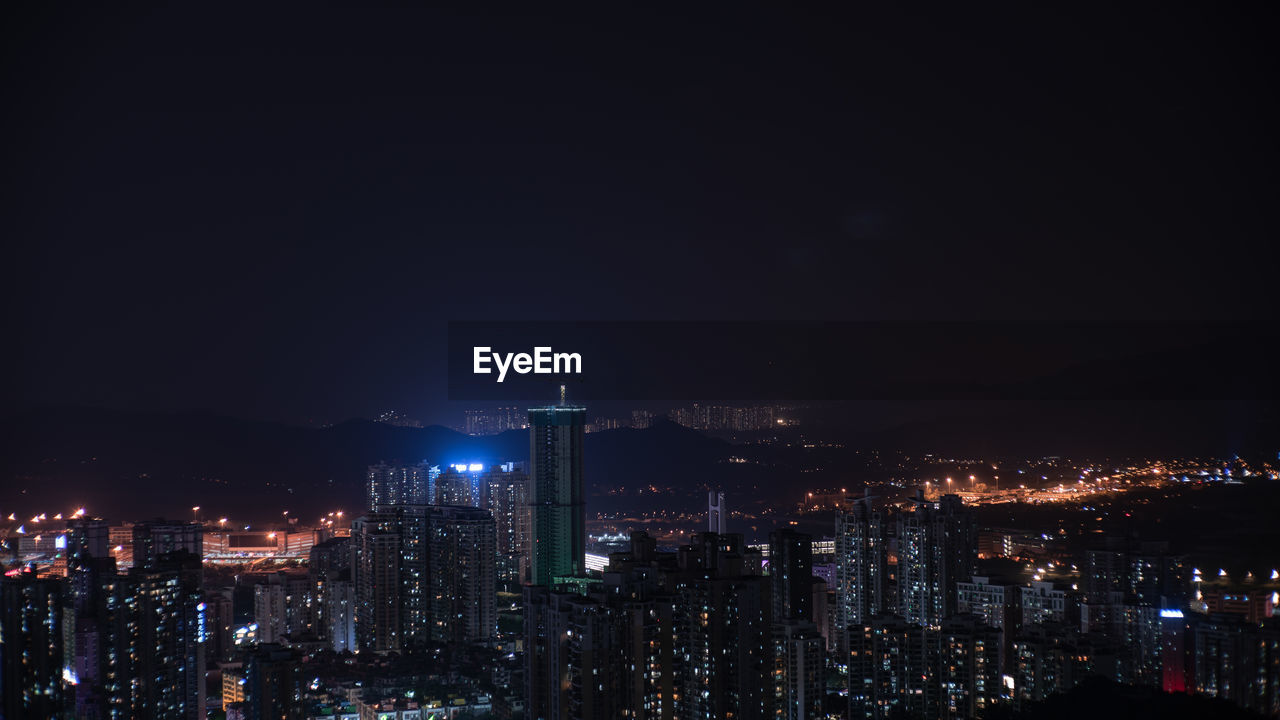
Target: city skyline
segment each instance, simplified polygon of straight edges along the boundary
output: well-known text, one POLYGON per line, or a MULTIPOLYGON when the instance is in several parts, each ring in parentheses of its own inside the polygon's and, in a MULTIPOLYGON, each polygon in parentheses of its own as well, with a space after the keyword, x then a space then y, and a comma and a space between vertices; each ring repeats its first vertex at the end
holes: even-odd
POLYGON ((1278 6, 643 6, 381 7, 322 4, 85 6, 39 3, 4 8, 4 274, 0 331, 11 370, 0 375, 0 720, 1029 720, 1033 718, 1280 718, 1280 303, 1275 303, 1278 94, 1272 91, 1278 6))
MULTIPOLYGON (((1164 535, 1088 527, 1085 517, 1143 505, 1156 492, 1218 493, 1239 486, 1268 489, 1280 481, 1277 470, 1167 462, 1120 471, 1045 458, 1041 463, 1079 476, 1072 486, 1042 476, 1038 487, 925 476, 910 484, 810 492, 794 511, 775 515, 765 542, 747 543, 742 532, 753 514, 732 509, 733 496, 713 490, 682 532, 659 539, 643 529, 588 537, 581 489, 585 407, 555 405, 529 410, 529 459, 499 464, 374 463, 360 479, 368 510, 330 513, 315 525, 282 515, 281 530, 241 528, 192 507, 192 520, 109 523, 84 512, 30 519, 37 533, 66 531, 45 546, 9 536, 4 547, 23 563, 5 574, 5 590, 14 602, 6 635, 34 648, 21 614, 42 612, 38 596, 67 607, 75 644, 49 640, 46 659, 20 674, 7 664, 7 687, 23 686, 25 707, 75 708, 76 718, 128 709, 157 717, 203 717, 206 706, 308 717, 307 712, 434 712, 438 698, 366 693, 352 703, 298 680, 297 667, 348 651, 414 658, 467 648, 524 655, 519 683, 506 686, 466 681, 465 712, 576 718, 647 708, 646 717, 850 718, 971 716, 1025 710, 1101 676, 1134 688, 1216 697, 1269 714, 1280 712, 1280 697, 1266 689, 1280 670, 1280 640, 1270 619, 1280 601, 1280 569, 1233 575, 1198 567, 1211 556, 1182 541, 1175 550, 1164 535), (1059 507, 1082 526, 1061 538, 1030 530, 1055 521, 1023 511, 1022 530, 1000 526, 991 511, 1010 505, 1059 507), (120 630, 135 605, 166 618, 156 636, 120 630), (163 671, 151 668, 138 643, 189 658, 163 671), (121 693, 112 678, 154 672, 159 686, 121 693), (1261 643, 1256 667, 1235 661, 1248 643, 1261 643), (827 525, 821 535, 798 531, 788 516, 827 525), (610 693, 596 676, 627 690, 610 693)), ((1028 482, 1024 468, 988 464, 983 481, 1002 471, 1028 482)), ((341 685, 341 671, 321 675, 341 685)))

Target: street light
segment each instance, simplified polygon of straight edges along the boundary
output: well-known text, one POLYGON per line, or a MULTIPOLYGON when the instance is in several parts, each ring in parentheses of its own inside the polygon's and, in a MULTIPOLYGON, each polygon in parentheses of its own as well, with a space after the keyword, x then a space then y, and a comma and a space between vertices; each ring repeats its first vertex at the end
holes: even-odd
POLYGON ((197 505, 192 507, 193 517, 193 522, 198 522, 198 512, 201 508, 197 505))

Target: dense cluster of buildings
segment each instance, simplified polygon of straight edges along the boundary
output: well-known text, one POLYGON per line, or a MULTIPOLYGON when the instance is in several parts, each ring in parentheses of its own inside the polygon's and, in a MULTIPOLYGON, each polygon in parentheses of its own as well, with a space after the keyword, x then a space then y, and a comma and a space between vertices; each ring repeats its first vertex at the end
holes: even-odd
POLYGON ((528 410, 529 456, 527 463, 372 464, 365 478, 367 509, 348 520, 336 512, 315 529, 235 530, 218 523, 147 521, 117 527, 79 513, 67 521, 43 573, 32 563, 15 563, 0 583, 0 682, 4 718, 203 718, 215 707, 229 718, 320 718, 418 720, 485 716, 553 720, 596 718, 698 719, 960 717, 1023 709, 1099 675, 1123 684, 1219 697, 1264 714, 1280 715, 1280 630, 1271 618, 1276 598, 1208 586, 1167 544, 1113 537, 1068 560, 1073 572, 1000 575, 981 563, 1035 543, 1011 530, 979 529, 972 509, 958 495, 923 496, 890 507, 869 496, 841 499, 830 539, 818 539, 784 526, 758 546, 731 531, 724 493, 709 494, 706 530, 671 548, 640 531, 606 557, 585 554, 584 408, 563 404, 528 410))
POLYGON ((707 529, 679 548, 662 551, 646 533, 633 533, 631 551, 612 553, 599 578, 528 586, 525 591, 527 700, 531 717, 786 718, 980 717, 996 708, 1018 711, 1098 676, 1125 685, 1220 698, 1267 715, 1280 715, 1280 627, 1272 622, 1268 594, 1203 590, 1194 571, 1164 543, 1109 537, 1079 556, 1072 583, 1041 576, 1001 578, 979 573, 979 532, 972 510, 957 495, 917 496, 906 508, 878 509, 872 497, 846 501, 838 513, 831 545, 789 529, 775 530, 764 547, 745 546, 741 535, 726 532, 723 494, 711 493, 707 529), (829 568, 813 564, 817 553, 831 553, 829 568))
MULTIPOLYGON (((784 408, 772 405, 743 407, 726 405, 694 403, 689 406, 671 409, 667 414, 671 421, 692 429, 711 432, 745 432, 775 429, 781 424, 792 424, 784 415, 784 408)), ((493 435, 509 430, 520 430, 528 428, 527 416, 523 410, 515 407, 503 407, 489 410, 474 409, 464 411, 464 425, 460 429, 469 435, 493 435)), ((584 431, 588 433, 623 428, 644 429, 650 427, 656 415, 651 410, 632 410, 629 418, 597 417, 583 424, 584 431)))
POLYGON ((694 429, 705 431, 730 431, 741 432, 765 430, 776 428, 783 412, 783 408, 771 405, 744 407, 695 403, 689 406, 670 410, 670 419, 678 424, 694 429))
POLYGON ((511 430, 521 430, 528 427, 526 411, 513 405, 489 410, 468 410, 464 412, 464 425, 462 429, 467 435, 492 435, 511 430))
POLYGON ((208 630, 202 583, 201 538, 198 529, 184 523, 138 523, 133 526, 133 564, 122 572, 108 553, 108 525, 100 519, 80 518, 69 521, 66 536, 66 576, 42 575, 29 566, 14 568, 0 582, 0 687, 3 691, 3 717, 68 717, 85 718, 196 717, 186 712, 204 707, 206 659, 204 645, 208 630))

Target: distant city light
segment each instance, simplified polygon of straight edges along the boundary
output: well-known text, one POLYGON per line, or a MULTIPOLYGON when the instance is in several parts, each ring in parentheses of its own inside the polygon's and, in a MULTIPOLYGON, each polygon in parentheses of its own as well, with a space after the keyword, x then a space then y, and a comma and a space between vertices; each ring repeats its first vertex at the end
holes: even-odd
POLYGON ((1163 618, 1184 618, 1184 613, 1178 609, 1160 609, 1160 616, 1163 618))

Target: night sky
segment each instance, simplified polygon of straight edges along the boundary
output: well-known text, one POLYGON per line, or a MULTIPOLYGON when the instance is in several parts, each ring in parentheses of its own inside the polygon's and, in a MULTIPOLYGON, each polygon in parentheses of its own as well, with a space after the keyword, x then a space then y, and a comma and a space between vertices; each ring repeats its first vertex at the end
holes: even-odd
POLYGON ((735 7, 489 16, 276 4, 157 9, 39 3, 4 10, 4 218, 5 406, 69 404, 148 409, 205 408, 250 418, 323 422, 395 408, 425 416, 444 397, 445 323, 457 320, 632 320, 651 319, 1239 323, 1272 330, 1276 324, 1277 109, 1274 6, 1260 4, 1074 14, 1035 8, 989 11, 969 5, 894 17, 735 7))

